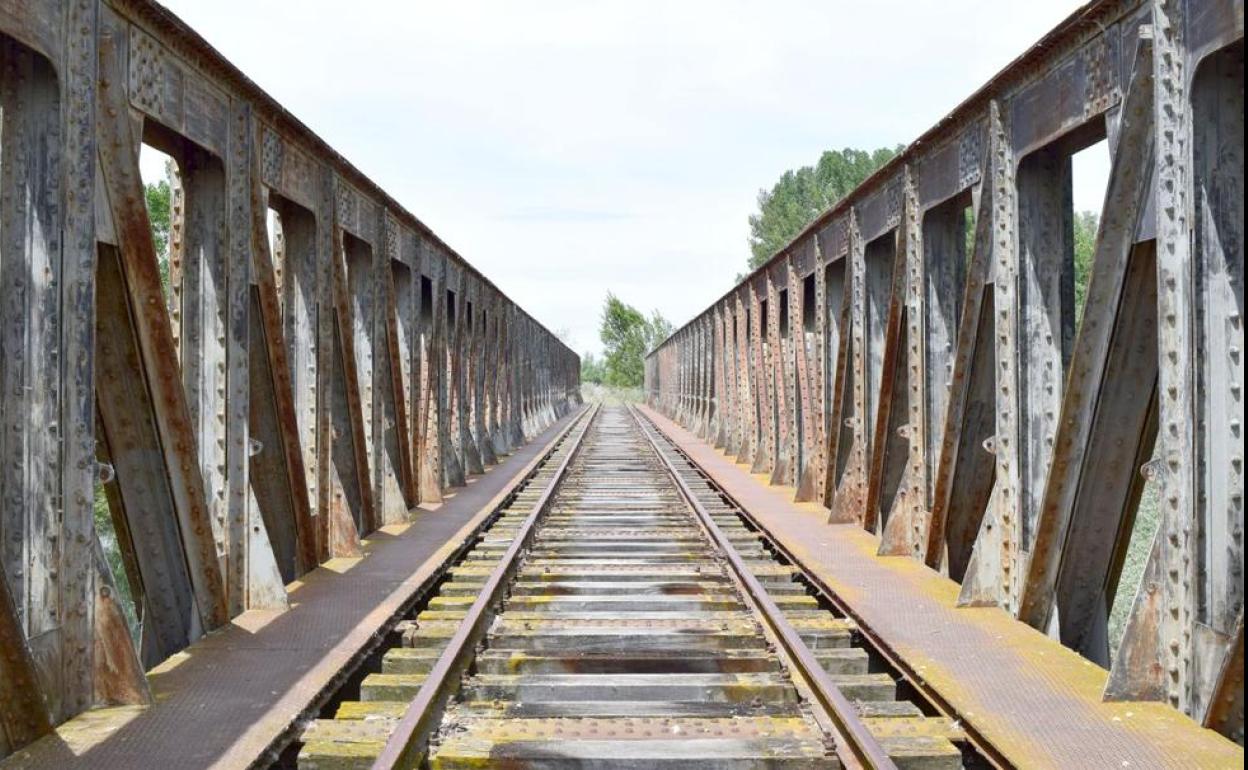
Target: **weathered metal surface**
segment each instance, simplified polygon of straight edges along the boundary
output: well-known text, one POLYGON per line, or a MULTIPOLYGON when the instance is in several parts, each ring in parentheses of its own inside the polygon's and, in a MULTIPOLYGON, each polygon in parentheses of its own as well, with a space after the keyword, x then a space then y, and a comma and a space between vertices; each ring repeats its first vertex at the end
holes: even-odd
POLYGON ((21 619, 13 602, 7 581, 0 581, 0 633, 0 642, 3 646, 3 654, 0 658, 0 693, 3 697, 4 708, 0 710, 0 748, 7 753, 32 741, 50 731, 53 722, 41 694, 34 660, 28 644, 21 619))
MULTIPOLYGON (((1233 0, 1101 0, 1080 10, 647 359, 646 385, 652 403, 804 500, 822 501, 832 519, 879 531, 881 554, 908 554, 961 582, 960 605, 998 605, 1110 669, 1106 698, 1162 700, 1243 742, 1243 7, 1233 0), (1104 136, 1113 160, 1082 322, 1073 304, 1071 154, 1104 136), (1119 583, 1145 480, 1156 487, 1162 516, 1140 587, 1119 583), (1136 591, 1120 647, 1109 648, 1108 606, 1136 591), (967 256, 967 212, 975 224, 967 256)), ((331 557, 360 554, 362 537, 459 484, 540 431, 577 402, 577 357, 162 7, 140 0, 0 3, 0 321, 0 536, 5 594, 0 604, 0 664, 7 688, 0 709, 0 756, 91 705, 147 701, 142 671, 247 608, 286 606, 284 583, 331 557), (142 142, 169 153, 176 167, 167 290, 150 236, 137 160, 142 142), (143 628, 138 646, 130 643, 112 577, 101 563, 91 511, 98 476, 143 628)))
MULTIPOLYGON (((304 452, 302 444, 312 445, 316 392, 303 408, 311 413, 301 423, 295 382, 315 387, 307 371, 299 372, 299 363, 308 366, 313 346, 306 342, 308 305, 316 306, 303 282, 309 281, 309 233, 293 211, 279 222, 283 238, 288 229, 296 241, 285 241, 282 255, 271 255, 265 217, 270 204, 260 177, 262 158, 253 143, 250 200, 253 313, 257 316, 249 342, 250 354, 264 353, 253 361, 250 377, 262 379, 269 387, 258 389, 253 385, 249 400, 267 399, 259 409, 252 405, 253 420, 261 419, 273 422, 265 462, 272 470, 249 482, 285 500, 289 516, 269 525, 269 539, 275 538, 275 526, 291 533, 289 574, 283 571, 286 582, 319 563, 312 500, 316 485, 308 463, 315 463, 314 454, 304 452), (282 274, 283 284, 278 286, 276 273, 279 262, 285 268, 282 274)), ((251 120, 253 131, 260 130, 251 120)))
POLYGON ((1103 0, 1077 11, 721 299, 659 346, 646 361, 648 402, 702 436, 705 419, 687 405, 704 400, 720 445, 776 484, 795 485, 798 499, 822 501, 832 522, 855 522, 880 535, 881 554, 908 554, 960 582, 962 606, 1000 606, 1112 670, 1104 695, 1113 699, 1158 699, 1242 737, 1242 700, 1222 706, 1239 714, 1211 716, 1236 646, 1236 620, 1243 607, 1243 4, 1221 0, 1103 0), (1071 156, 1104 138, 1112 161, 1085 307, 1075 308, 1071 156), (1145 471, 1159 496, 1161 524, 1139 591, 1120 577, 1145 482, 1145 471), (1114 597, 1136 596, 1119 648, 1111 651, 1107 628, 1114 597), (826 359, 822 391, 809 383, 813 360, 798 346, 814 295, 811 347, 826 359), (735 309, 735 341, 705 354, 699 340, 722 333, 725 313, 735 309), (727 371, 734 355, 734 392, 701 384, 700 370, 727 371), (724 434, 723 422, 738 425, 739 438, 724 434))
MULTIPOLYGON (((38 513, 53 506, 63 476, 59 454, 60 399, 61 267, 59 255, 60 179, 41 168, 61 169, 61 121, 54 63, 7 38, 0 41, 0 131, 5 139, 0 158, 0 179, 4 192, 0 212, 0 379, 0 549, 21 634, 42 680, 60 685, 62 660, 57 640, 63 616, 62 601, 80 608, 87 603, 87 596, 63 596, 54 577, 61 564, 61 532, 53 520, 38 513), (32 461, 42 456, 49 462, 33 467, 32 461)), ((61 710, 59 697, 49 705, 55 714, 61 710)), ((15 650, 14 663, 24 655, 15 650)), ((89 578, 78 589, 90 588, 89 578)))
POLYGON ((0 536, 6 594, 1 645, 6 681, 21 682, 22 693, 0 704, 0 756, 92 705, 147 699, 142 671, 248 608, 286 606, 285 583, 333 556, 358 553, 360 538, 382 523, 406 521, 410 507, 464 478, 443 468, 479 471, 578 402, 579 359, 437 238, 165 9, 144 0, 0 3, 0 171, 6 191, 0 204, 0 351, 0 536), (138 160, 143 142, 173 159, 172 224, 166 277, 152 241, 138 160), (131 643, 112 578, 100 564, 93 515, 98 458, 108 466, 99 504, 107 503, 143 629, 139 646, 131 643), (454 334, 424 316, 424 282, 434 283, 433 305, 448 287, 461 293, 454 334), (397 263, 410 272, 402 288, 392 269, 397 263))
MULTIPOLYGON (((118 249, 119 281, 128 315, 137 353, 136 363, 147 383, 156 438, 145 447, 152 456, 145 459, 167 476, 191 585, 205 631, 228 621, 227 585, 223 571, 224 544, 220 540, 223 521, 214 520, 196 450, 200 443, 197 427, 215 433, 216 418, 211 429, 196 421, 179 375, 181 369, 165 303, 138 165, 139 143, 123 87, 128 26, 122 18, 108 11, 102 15, 100 39, 99 144, 103 186, 111 208, 118 249)), ((113 407, 101 404, 103 411, 113 407)))
POLYGON ((1055 428, 1053 469, 1042 493, 1043 505, 1029 563, 1029 575, 1019 612, 1020 618, 1038 627, 1048 627, 1050 611, 1060 607, 1060 616, 1074 622, 1071 631, 1063 634, 1071 645, 1103 665, 1110 663, 1105 630, 1091 631, 1109 620, 1103 612, 1092 618, 1098 601, 1111 605, 1101 593, 1110 582, 1113 553, 1125 502, 1143 486, 1139 466, 1148 461, 1155 429, 1146 430, 1156 379, 1156 308, 1155 265, 1150 244, 1134 250, 1135 226, 1148 194, 1152 151, 1152 41, 1141 39, 1131 79, 1119 117, 1108 198, 1120 214, 1101 228, 1087 302, 1083 310, 1084 330, 1072 355, 1071 373, 1061 412, 1077 417, 1055 428), (1054 596, 1059 572, 1078 572, 1076 584, 1054 596), (1100 636, 1106 645, 1094 651, 1085 636, 1100 636), (1072 539, 1068 530, 1074 521, 1080 529, 1072 539), (1094 444, 1086 437, 1091 431, 1100 437, 1094 444), (1068 551, 1065 565, 1057 558, 1068 551))

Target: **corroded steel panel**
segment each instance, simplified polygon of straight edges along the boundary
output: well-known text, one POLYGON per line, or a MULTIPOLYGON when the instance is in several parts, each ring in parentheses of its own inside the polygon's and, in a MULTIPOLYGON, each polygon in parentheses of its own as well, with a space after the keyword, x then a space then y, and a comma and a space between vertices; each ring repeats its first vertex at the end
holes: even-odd
POLYGON ((0 205, 0 274, 4 277, 0 418, 0 531, 5 589, 0 621, 2 675, 23 690, 0 703, 0 756, 61 721, 96 705, 141 702, 149 697, 142 671, 249 608, 286 606, 285 583, 331 557, 359 553, 359 539, 384 522, 405 521, 412 504, 439 498, 445 484, 463 481, 444 467, 480 470, 523 439, 538 434, 579 401, 579 359, 430 231, 164 8, 144 0, 0 3, 0 169, 6 193, 0 205), (152 241, 137 157, 144 141, 173 159, 171 234, 167 268, 152 241), (130 639, 114 579, 100 553, 92 508, 106 507, 143 628, 140 650, 130 639), (461 295, 451 335, 443 318, 448 285, 461 295), (410 271, 403 288, 396 287, 392 264, 410 271))
MULTIPOLYGON (((1243 4, 1212 0, 1104 0, 1081 8, 831 209, 728 294, 749 299, 748 354, 739 358, 740 414, 756 421, 736 449, 739 459, 828 507, 831 522, 857 522, 882 535, 881 553, 908 554, 960 581, 962 606, 999 606, 1111 669, 1106 698, 1162 700, 1242 740, 1242 700, 1226 694, 1242 648, 1243 562, 1243 4), (1090 266, 1075 265, 1071 157, 1104 137, 1113 163, 1090 266), (815 335, 827 360, 822 390, 810 387, 811 356, 792 356, 808 292, 785 272, 807 275, 813 238, 823 264, 842 266, 843 301, 817 275, 815 335), (1158 502, 1160 525, 1139 587, 1125 583, 1123 565, 1146 486, 1158 502), (1118 650, 1111 650, 1107 627, 1115 596, 1135 597, 1118 650), (779 287, 788 285, 790 318, 787 330, 777 329, 779 287), (1091 275, 1085 306, 1076 308, 1075 271, 1091 275), (810 457, 819 465, 815 489, 803 479, 810 457), (826 432, 807 421, 807 413, 826 415, 826 432)), ((651 357, 664 363, 662 396, 650 404, 690 426, 687 414, 669 407, 686 399, 688 327, 673 334, 651 357)))

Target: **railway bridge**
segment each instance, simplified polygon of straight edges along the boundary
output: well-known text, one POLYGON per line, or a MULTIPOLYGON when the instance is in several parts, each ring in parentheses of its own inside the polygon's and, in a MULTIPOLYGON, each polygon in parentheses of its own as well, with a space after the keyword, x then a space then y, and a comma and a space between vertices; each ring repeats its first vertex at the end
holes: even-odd
POLYGON ((577 356, 427 227, 161 5, 149 0, 0 0, 0 766, 24 768, 767 767, 1243 767, 1244 728, 1243 562, 1244 34, 1243 0, 1095 0, 1073 14, 646 358, 644 405, 583 404, 577 356), (1104 140, 1112 161, 1084 297, 1076 297, 1071 156, 1104 140), (144 145, 169 156, 173 177, 167 258, 154 242, 138 157, 144 145))

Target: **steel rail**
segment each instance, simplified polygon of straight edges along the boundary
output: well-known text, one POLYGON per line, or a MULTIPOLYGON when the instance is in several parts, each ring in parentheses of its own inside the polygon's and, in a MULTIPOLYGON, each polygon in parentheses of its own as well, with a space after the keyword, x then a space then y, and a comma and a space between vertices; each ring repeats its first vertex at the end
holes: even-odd
POLYGON ((763 586, 748 568, 738 552, 680 474, 674 464, 661 450, 652 432, 658 430, 640 412, 630 405, 629 410, 688 504, 722 553, 755 609, 782 645, 783 651, 809 686, 814 699, 813 705, 825 714, 842 764, 876 770, 896 770, 896 766, 874 735, 870 733, 850 702, 839 689, 763 586))
MULTIPOLYGON (((772 536, 764 525, 760 522, 731 494, 714 481, 713 475, 687 452, 672 442, 673 450, 701 475, 715 485, 717 490, 758 533, 791 564, 797 567, 818 593, 842 614, 855 622, 859 633, 874 650, 933 708, 943 716, 957 722, 971 745, 988 763, 997 768, 1011 768, 1015 766, 969 720, 931 685, 847 602, 838 595, 823 579, 803 566, 795 554, 772 536)), ((649 416, 641 413, 660 435, 666 435, 649 416)))
POLYGON ((504 588, 509 584, 511 573, 537 522, 559 485, 600 407, 596 404, 582 410, 557 439, 551 453, 576 429, 580 431, 528 515, 520 526, 514 539, 484 584, 480 592, 432 668, 372 766, 373 770, 390 770, 415 767, 431 732, 437 725, 451 689, 471 662, 476 645, 481 637, 504 588))

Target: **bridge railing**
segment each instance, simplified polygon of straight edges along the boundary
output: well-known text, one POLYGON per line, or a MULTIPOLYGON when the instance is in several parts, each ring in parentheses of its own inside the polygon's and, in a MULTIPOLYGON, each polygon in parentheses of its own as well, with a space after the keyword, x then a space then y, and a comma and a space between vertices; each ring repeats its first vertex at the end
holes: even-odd
POLYGON ((0 757, 92 705, 148 702, 145 670, 246 609, 286 607, 286 584, 329 558, 360 554, 360 539, 382 525, 404 522, 417 503, 434 501, 539 432, 579 401, 579 358, 436 236, 162 7, 140 0, 0 3, 0 350, 0 556, 0 757), (167 268, 154 245, 139 164, 141 144, 163 151, 173 162, 172 218, 167 268))
POLYGON ((804 500, 825 504, 831 521, 856 524, 880 535, 880 552, 919 559, 961 583, 961 605, 1001 607, 1109 669, 1106 699, 1163 700, 1243 742, 1243 597, 1243 5, 1219 0, 1095 2, 1079 10, 648 357, 645 390, 650 403, 804 500), (1083 307, 1076 307, 1071 157, 1104 138, 1112 160, 1083 307), (1125 561, 1144 562, 1138 587, 1123 579, 1125 561), (1151 515, 1160 520, 1151 539, 1136 532, 1151 515), (1125 619, 1111 634, 1111 607, 1122 606, 1125 619))

